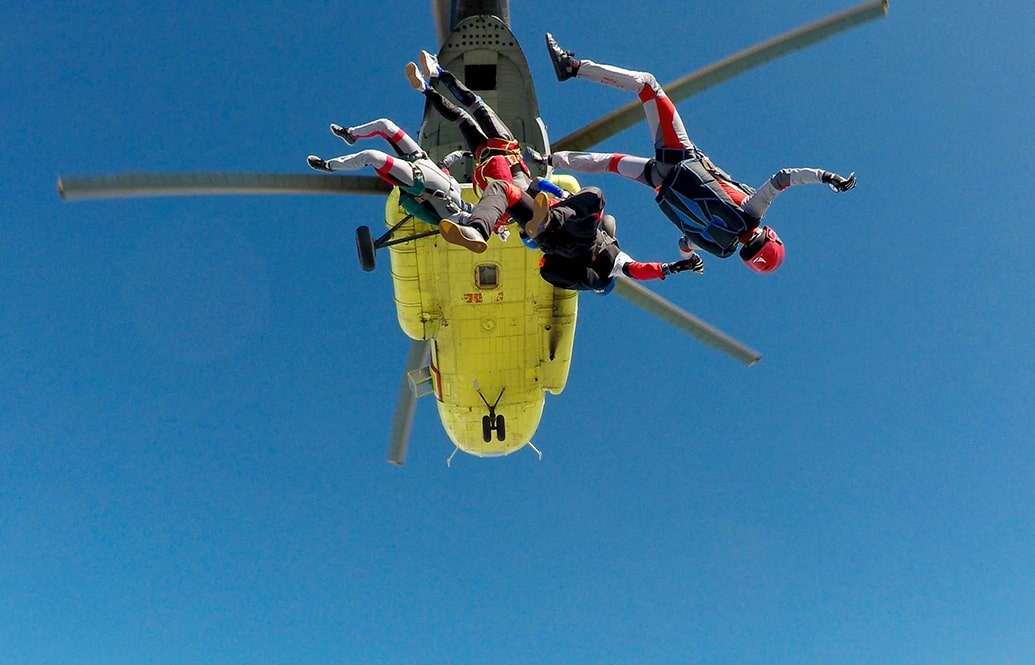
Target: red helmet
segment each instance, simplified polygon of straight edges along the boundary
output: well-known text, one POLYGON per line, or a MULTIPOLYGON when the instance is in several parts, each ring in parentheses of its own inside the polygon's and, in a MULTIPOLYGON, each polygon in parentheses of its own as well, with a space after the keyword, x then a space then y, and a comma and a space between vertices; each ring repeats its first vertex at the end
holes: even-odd
POLYGON ((750 234, 742 238, 743 246, 738 254, 750 270, 760 273, 771 273, 778 269, 784 260, 784 245, 776 233, 770 227, 761 227, 756 229, 750 234))

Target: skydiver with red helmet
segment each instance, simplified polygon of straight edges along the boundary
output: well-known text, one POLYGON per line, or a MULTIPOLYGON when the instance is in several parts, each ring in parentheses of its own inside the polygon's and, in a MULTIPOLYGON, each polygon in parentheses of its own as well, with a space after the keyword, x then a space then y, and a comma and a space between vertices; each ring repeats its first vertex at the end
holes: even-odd
POLYGON ((658 206, 683 234, 679 239, 680 255, 685 258, 696 254, 696 248, 725 259, 737 251, 748 268, 759 273, 771 273, 784 261, 784 246, 774 230, 760 224, 765 212, 778 194, 790 186, 825 183, 836 192, 846 192, 857 184, 854 172, 846 178, 828 171, 811 168, 789 168, 780 170, 757 190, 736 181, 718 167, 689 139, 677 110, 653 75, 574 58, 574 54, 562 49, 548 32, 546 41, 558 80, 581 78, 638 94, 655 142, 655 157, 647 158, 621 154, 563 151, 544 156, 528 151, 528 157, 562 169, 583 173, 615 173, 656 189, 658 206))

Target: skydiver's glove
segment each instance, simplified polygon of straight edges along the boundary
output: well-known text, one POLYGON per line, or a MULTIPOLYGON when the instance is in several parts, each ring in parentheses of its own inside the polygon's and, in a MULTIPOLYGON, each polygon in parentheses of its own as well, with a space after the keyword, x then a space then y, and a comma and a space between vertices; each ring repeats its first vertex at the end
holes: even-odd
POLYGON ((854 188, 856 184, 856 178, 853 172, 846 178, 834 173, 828 172, 823 172, 822 181, 828 185, 834 192, 845 192, 854 188))
POLYGON ((533 163, 544 167, 549 166, 549 155, 543 155, 530 146, 524 146, 522 153, 522 158, 527 163, 533 163))
POLYGON ((697 253, 693 253, 690 257, 675 262, 662 264, 662 271, 663 275, 674 274, 689 270, 697 274, 703 274, 704 270, 704 261, 697 253))
POLYGON ((461 150, 455 150, 446 155, 438 164, 440 168, 447 170, 460 160, 467 158, 473 158, 473 154, 469 151, 461 150))

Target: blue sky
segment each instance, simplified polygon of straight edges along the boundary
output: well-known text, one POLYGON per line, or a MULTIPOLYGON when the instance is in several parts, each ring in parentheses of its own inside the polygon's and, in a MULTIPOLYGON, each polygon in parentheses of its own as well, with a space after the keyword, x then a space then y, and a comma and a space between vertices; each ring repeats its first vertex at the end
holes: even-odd
MULTIPOLYGON (((754 185, 785 165, 858 172, 859 188, 844 195, 817 186, 785 192, 766 216, 788 245, 788 260, 775 276, 756 276, 733 261, 709 260, 704 276, 683 275, 656 286, 658 292, 765 353, 759 365, 744 369, 616 298, 583 297, 572 372, 565 393, 549 399, 536 441, 544 459, 526 450, 503 459, 447 458, 452 450, 429 400, 420 402, 406 467, 384 462, 390 421, 408 341, 396 326, 389 274, 360 272, 351 239, 355 225, 379 223, 381 200, 337 197, 238 197, 63 203, 56 196, 56 175, 142 170, 307 172, 306 154, 335 155, 343 146, 326 129, 387 116, 416 132, 422 100, 405 85, 403 65, 437 40, 427 4, 386 0, 374 8, 343 2, 135 6, 71 2, 57 10, 2 5, 0 111, 0 663, 1029 663, 1035 661, 1035 420, 1030 222, 1034 10, 1028 2, 1002 2, 994 13, 966 1, 892 2, 889 16, 721 85, 678 105, 690 135, 725 170, 754 185)), ((652 71, 664 82, 854 2, 682 2, 675 11, 645 10, 634 0, 514 7, 512 27, 526 50, 551 136, 557 139, 630 98, 584 81, 556 83, 541 41, 546 30, 580 56, 652 71)), ((604 187, 625 248, 644 260, 674 258, 676 234, 642 187, 612 177, 582 181, 604 187)), ((641 123, 600 148, 647 155, 650 142, 641 123)))

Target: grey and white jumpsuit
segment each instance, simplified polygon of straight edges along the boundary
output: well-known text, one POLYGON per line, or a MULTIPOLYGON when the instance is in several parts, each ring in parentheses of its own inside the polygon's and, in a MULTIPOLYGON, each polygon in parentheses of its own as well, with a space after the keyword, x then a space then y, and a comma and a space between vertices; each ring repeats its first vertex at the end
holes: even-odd
POLYGON ((396 153, 395 157, 379 150, 369 149, 327 160, 325 165, 333 171, 349 171, 372 167, 381 179, 400 188, 402 195, 412 197, 428 214, 418 215, 425 221, 437 225, 442 218, 458 223, 465 221, 473 206, 461 199, 461 187, 457 181, 427 156, 418 143, 390 119, 383 118, 349 128, 349 132, 357 139, 365 139, 379 136, 385 139, 396 153))

